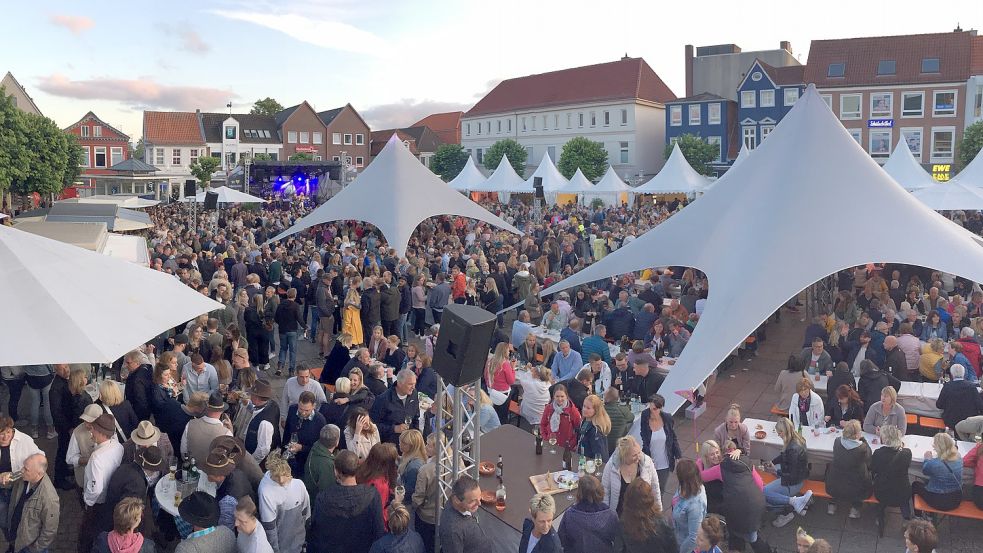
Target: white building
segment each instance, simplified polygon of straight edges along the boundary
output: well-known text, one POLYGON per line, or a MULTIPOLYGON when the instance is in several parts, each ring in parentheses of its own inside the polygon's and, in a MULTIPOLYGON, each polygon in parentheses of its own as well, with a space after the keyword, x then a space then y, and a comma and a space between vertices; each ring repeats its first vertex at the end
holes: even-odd
POLYGON ((211 155, 221 159, 220 170, 227 173, 236 167, 237 163, 245 157, 251 158, 258 153, 268 154, 272 160, 281 160, 282 142, 275 118, 271 116, 243 114, 204 113, 197 112, 206 144, 211 155))
POLYGON ((208 155, 206 144, 196 114, 191 112, 167 112, 145 111, 143 121, 143 132, 145 151, 144 161, 158 169, 155 176, 170 183, 171 189, 180 190, 180 197, 184 197, 184 185, 187 180, 195 180, 190 171, 189 166, 200 157, 208 155))
POLYGON ((464 115, 461 124, 461 143, 478 164, 482 164, 484 152, 497 141, 511 137, 527 149, 527 175, 531 173, 546 154, 558 162, 564 143, 580 135, 603 144, 608 153, 608 159, 619 175, 654 175, 664 163, 663 150, 665 142, 665 102, 677 98, 643 59, 625 57, 618 61, 510 79, 501 82, 464 115))

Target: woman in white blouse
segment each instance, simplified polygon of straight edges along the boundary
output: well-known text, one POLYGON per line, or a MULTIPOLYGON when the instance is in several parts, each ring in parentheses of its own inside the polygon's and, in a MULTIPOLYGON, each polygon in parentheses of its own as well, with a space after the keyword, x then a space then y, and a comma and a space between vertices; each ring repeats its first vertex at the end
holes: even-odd
POLYGON ((549 389, 552 377, 552 371, 546 366, 533 366, 527 365, 528 369, 516 371, 516 380, 522 387, 523 391, 520 406, 520 415, 534 428, 540 424, 545 407, 551 400, 549 389))
POLYGON ((824 416, 825 414, 823 402, 820 396, 813 391, 813 386, 812 381, 808 378, 802 378, 796 387, 796 393, 792 395, 789 407, 789 416, 794 427, 802 426, 806 427, 824 423, 824 416))

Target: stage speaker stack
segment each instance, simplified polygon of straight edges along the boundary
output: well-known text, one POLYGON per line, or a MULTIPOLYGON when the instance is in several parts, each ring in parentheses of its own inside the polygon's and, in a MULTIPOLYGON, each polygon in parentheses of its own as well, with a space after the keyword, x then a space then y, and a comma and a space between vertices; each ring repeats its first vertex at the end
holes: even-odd
POLYGON ((533 182, 534 191, 534 195, 535 199, 541 200, 545 199, 544 195, 544 191, 541 177, 534 177, 533 182))
POLYGON ((184 197, 196 197, 196 180, 186 180, 184 186, 184 197))
POLYGON ((205 196, 204 203, 204 209, 209 210, 216 209, 217 207, 218 194, 213 191, 208 191, 205 196))
POLYGON ((438 338, 434 350, 432 365, 448 385, 460 386, 472 383, 482 378, 488 355, 491 339, 495 330, 496 320, 495 314, 477 307, 458 304, 448 304, 442 314, 438 338))

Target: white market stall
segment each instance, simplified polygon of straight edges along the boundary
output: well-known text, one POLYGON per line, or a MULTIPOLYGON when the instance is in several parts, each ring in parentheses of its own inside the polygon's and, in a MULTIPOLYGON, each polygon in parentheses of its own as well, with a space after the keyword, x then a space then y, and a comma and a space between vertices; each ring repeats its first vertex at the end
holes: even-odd
POLYGON ((964 168, 954 177, 949 182, 958 182, 970 187, 983 189, 983 149, 981 149, 970 163, 964 168))
POLYGON ((506 155, 503 155, 496 170, 482 183, 471 189, 471 192, 481 192, 496 193, 501 203, 508 204, 513 193, 533 194, 534 191, 530 183, 529 186, 516 172, 509 161, 506 155))
POLYGON ((568 184, 568 180, 557 169, 548 153, 545 153, 539 165, 532 175, 526 181, 527 187, 532 190, 536 177, 541 178, 545 200, 548 205, 555 205, 557 202, 557 195, 562 188, 568 184))
POLYGON ((949 182, 941 183, 931 187, 915 191, 911 195, 932 209, 938 211, 963 210, 983 210, 983 188, 969 186, 960 181, 950 180, 949 182))
POLYGON ((556 203, 561 205, 572 203, 584 203, 583 198, 593 190, 594 185, 582 172, 579 167, 575 173, 567 183, 557 190, 557 194, 556 203))

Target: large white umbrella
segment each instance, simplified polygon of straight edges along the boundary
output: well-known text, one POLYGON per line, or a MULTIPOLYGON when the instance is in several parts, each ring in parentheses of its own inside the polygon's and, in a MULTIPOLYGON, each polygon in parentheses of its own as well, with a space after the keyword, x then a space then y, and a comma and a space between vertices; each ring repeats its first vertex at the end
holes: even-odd
POLYGON ((951 181, 947 183, 942 183, 915 191, 912 195, 932 209, 937 211, 960 210, 983 210, 983 189, 967 185, 959 181, 951 181))
POLYGON ((207 191, 215 192, 218 195, 217 202, 222 203, 266 203, 266 200, 240 191, 235 190, 226 186, 218 186, 220 187, 210 188, 206 191, 200 192, 193 198, 187 197, 183 201, 189 201, 204 202, 207 191))
POLYGON ((223 306, 184 285, 175 277, 111 257, 0 225, 0 302, 7 315, 0 320, 0 332, 4 345, 0 349, 0 366, 39 364, 112 362, 131 350, 169 329, 200 315, 223 306))

